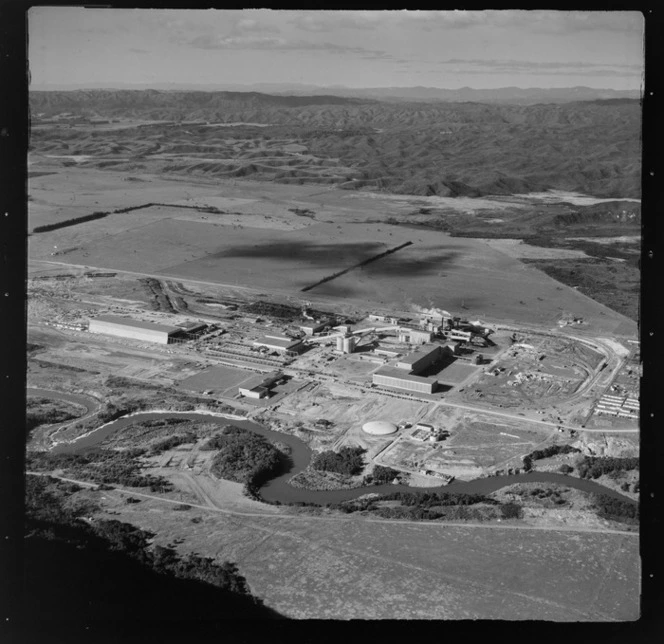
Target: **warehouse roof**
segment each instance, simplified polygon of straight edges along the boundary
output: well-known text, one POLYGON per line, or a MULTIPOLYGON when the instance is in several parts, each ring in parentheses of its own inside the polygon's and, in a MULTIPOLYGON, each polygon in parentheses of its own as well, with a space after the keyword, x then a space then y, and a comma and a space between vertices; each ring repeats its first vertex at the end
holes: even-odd
POLYGON ((403 369, 394 368, 394 367, 385 366, 378 369, 374 374, 375 375, 391 377, 416 382, 437 382, 437 377, 433 376, 423 377, 425 376, 419 376, 405 372, 403 369))
POLYGON ((301 340, 284 339, 272 338, 264 337, 252 343, 255 345, 261 345, 271 347, 276 347, 286 349, 301 344, 301 340))
POLYGON ((164 325, 158 323, 146 322, 139 320, 117 316, 109 315, 100 315, 92 320, 96 322, 104 322, 116 324, 129 327, 138 328, 171 334, 182 331, 180 327, 164 325))

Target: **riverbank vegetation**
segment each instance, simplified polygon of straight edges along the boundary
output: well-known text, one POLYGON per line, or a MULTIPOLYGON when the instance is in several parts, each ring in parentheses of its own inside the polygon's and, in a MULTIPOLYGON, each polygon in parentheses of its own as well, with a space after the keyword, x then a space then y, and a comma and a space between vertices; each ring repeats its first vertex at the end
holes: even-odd
POLYGON ((617 498, 608 494, 589 492, 558 484, 527 483, 512 484, 489 495, 504 504, 512 502, 522 506, 525 519, 533 518, 540 522, 547 522, 571 524, 576 522, 582 525, 598 525, 597 518, 632 525, 638 525, 639 503, 626 497, 617 498))
POLYGON ((311 465, 288 480, 288 484, 293 487, 302 489, 323 491, 360 488, 368 483, 363 476, 352 476, 335 472, 326 471, 315 469, 311 465))
POLYGON ((315 469, 328 472, 335 472, 341 474, 352 476, 359 474, 363 469, 364 465, 363 456, 365 449, 358 447, 350 447, 344 446, 337 452, 329 450, 320 453, 315 456, 312 462, 312 467, 315 469))
POLYGON ((49 477, 28 476, 26 480, 25 605, 31 607, 30 619, 50 624, 91 619, 113 622, 120 615, 132 623, 168 619, 216 619, 230 617, 281 617, 250 594, 246 581, 234 564, 215 560, 192 553, 181 555, 172 548, 154 544, 154 534, 115 520, 82 520, 99 509, 84 497, 78 498, 79 487, 49 477))
POLYGON ((358 499, 330 505, 330 509, 346 514, 359 512, 388 519, 400 519, 424 521, 439 520, 464 520, 483 521, 501 519, 517 519, 522 517, 522 506, 512 501, 501 503, 485 495, 460 493, 412 493, 398 491, 387 495, 367 495, 358 499))
POLYGON ((633 525, 639 523, 639 505, 636 503, 625 500, 625 501, 603 494, 595 495, 594 502, 594 506, 599 517, 605 519, 633 525))
POLYGON ((26 469, 30 471, 43 472, 63 471, 67 477, 108 485, 116 484, 131 487, 147 487, 153 492, 167 492, 173 490, 173 485, 163 477, 142 473, 143 466, 139 459, 147 450, 140 448, 131 450, 120 451, 103 449, 94 449, 85 453, 71 454, 56 454, 45 452, 28 452, 26 463, 26 469))
POLYGON ((281 472, 285 465, 286 457, 272 444, 266 438, 248 430, 233 426, 227 426, 219 433, 209 439, 201 449, 218 451, 211 462, 211 472, 217 477, 245 484, 245 490, 252 496, 256 496, 259 488, 268 480, 281 472))
POLYGON ((180 444, 196 442, 200 438, 208 437, 219 430, 219 425, 215 423, 197 421, 181 417, 172 417, 147 420, 139 420, 125 427, 121 431, 112 433, 102 441, 101 446, 109 448, 131 449, 137 447, 145 447, 154 455, 161 453, 180 444))
POLYGON ((216 413, 226 413, 242 416, 247 415, 244 410, 236 409, 218 400, 189 395, 174 388, 158 384, 154 385, 129 378, 114 376, 105 379, 104 385, 106 402, 96 416, 74 424, 58 436, 62 440, 71 440, 103 424, 108 423, 130 414, 155 410, 164 410, 181 412, 206 411, 216 413))
POLYGON ((28 397, 26 401, 26 430, 28 434, 35 428, 42 425, 47 425, 64 422, 78 418, 84 414, 86 410, 82 406, 59 399, 52 399, 40 397, 28 397))
POLYGON ((533 461, 548 458, 559 455, 564 455, 572 453, 580 453, 581 450, 568 444, 561 445, 552 445, 543 449, 533 451, 525 456, 523 458, 524 471, 527 472, 532 470, 532 465, 533 461))
POLYGON ((605 474, 612 474, 617 475, 623 472, 639 469, 639 457, 620 458, 614 457, 603 457, 585 456, 576 466, 578 473, 581 478, 587 478, 596 479, 605 474))

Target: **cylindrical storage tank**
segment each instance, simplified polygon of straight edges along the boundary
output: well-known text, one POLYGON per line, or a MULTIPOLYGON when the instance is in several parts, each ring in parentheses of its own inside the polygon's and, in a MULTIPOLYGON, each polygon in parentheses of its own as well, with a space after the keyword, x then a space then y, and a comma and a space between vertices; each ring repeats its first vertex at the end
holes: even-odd
POLYGON ((344 339, 341 335, 336 338, 336 346, 337 350, 342 351, 344 350, 344 339))
POLYGON ((355 337, 354 336, 343 338, 343 353, 352 353, 355 347, 356 341, 355 337))
POLYGON ((397 432, 397 426, 392 423, 385 421, 372 421, 363 425, 363 431, 368 434, 375 435, 387 435, 392 434, 397 432))

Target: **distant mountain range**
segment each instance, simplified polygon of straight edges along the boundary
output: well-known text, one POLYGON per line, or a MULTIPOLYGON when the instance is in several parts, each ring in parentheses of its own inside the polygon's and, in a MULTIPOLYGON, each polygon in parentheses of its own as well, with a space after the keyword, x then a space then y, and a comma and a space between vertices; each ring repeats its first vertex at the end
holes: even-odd
POLYGON ((391 101, 416 101, 471 102, 515 104, 559 103, 613 99, 641 99, 641 92, 637 90, 598 89, 580 86, 567 88, 529 88, 509 87, 490 89, 478 89, 467 87, 456 89, 417 86, 411 87, 390 87, 352 88, 341 86, 321 86, 301 84, 266 83, 244 85, 240 84, 199 84, 155 83, 148 88, 143 85, 119 83, 111 85, 104 83, 91 83, 84 85, 48 85, 32 86, 31 91, 57 91, 103 89, 151 89, 164 91, 249 92, 258 92, 281 96, 332 96, 391 101))

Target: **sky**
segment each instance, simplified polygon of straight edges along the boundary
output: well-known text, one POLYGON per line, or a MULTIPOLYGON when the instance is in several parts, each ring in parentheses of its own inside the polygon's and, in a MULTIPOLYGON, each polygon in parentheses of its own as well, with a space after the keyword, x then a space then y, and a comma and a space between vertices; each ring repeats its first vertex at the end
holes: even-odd
POLYGON ((33 7, 29 12, 29 62, 32 87, 133 85, 147 87, 169 83, 180 85, 222 85, 274 83, 362 88, 423 86, 440 88, 555 87, 584 86, 628 91, 642 87, 644 17, 638 12, 488 11, 343 11, 88 9, 80 7, 33 7))

